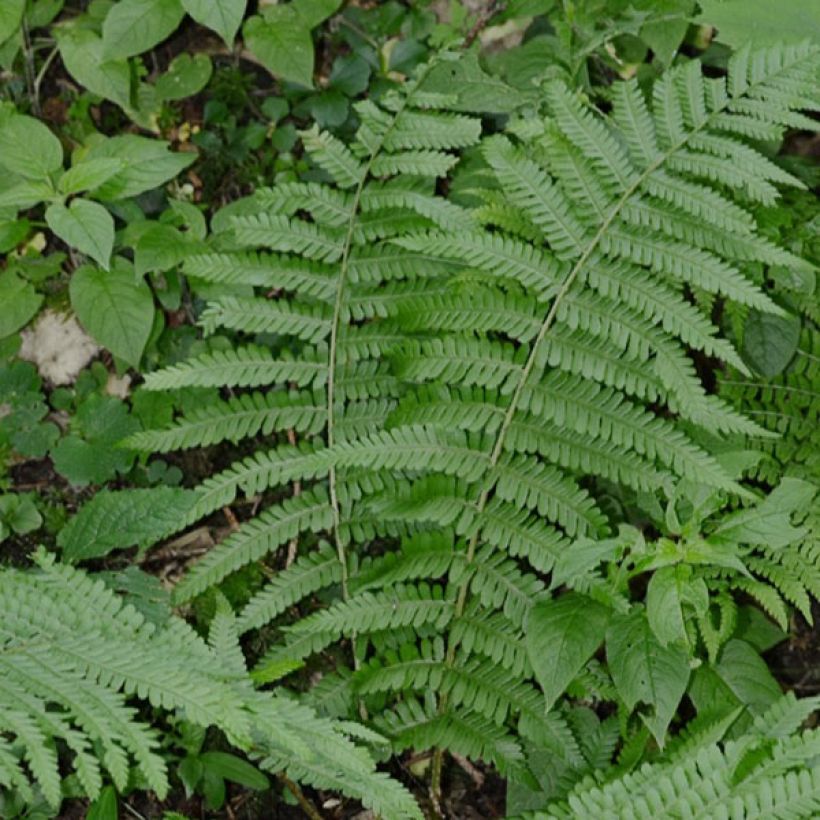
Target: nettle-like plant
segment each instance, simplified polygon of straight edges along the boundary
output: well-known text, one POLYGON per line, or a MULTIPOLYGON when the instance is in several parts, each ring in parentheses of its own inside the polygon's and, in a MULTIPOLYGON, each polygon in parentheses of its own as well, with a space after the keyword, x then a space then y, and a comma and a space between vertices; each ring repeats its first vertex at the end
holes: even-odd
MULTIPOLYGON (((806 45, 735 54, 726 77, 705 78, 697 61, 670 70, 655 83, 649 102, 635 82, 618 82, 611 88, 612 110, 605 115, 559 82, 545 86, 546 115, 520 121, 481 143, 485 203, 470 211, 434 192, 462 149, 479 140, 479 120, 445 111, 453 99, 425 91, 426 68, 400 91, 358 105, 361 126, 351 146, 316 130, 303 133, 303 146, 325 179, 262 190, 219 217, 213 252, 186 259, 188 276, 214 283, 259 288, 257 296, 217 296, 201 315, 205 330, 225 328, 257 337, 255 343, 202 356, 148 375, 148 390, 224 387, 231 395, 177 420, 172 428, 136 434, 127 443, 150 453, 275 433, 281 440, 208 479, 195 491, 181 526, 233 502, 240 491, 272 501, 195 565, 174 590, 182 604, 288 543, 293 560, 278 562, 272 578, 236 616, 239 632, 262 629, 270 647, 255 669, 260 681, 345 639, 351 654, 303 697, 327 714, 367 717, 401 749, 445 748, 492 762, 513 780, 534 783, 521 743, 552 750, 573 766, 588 756, 576 718, 555 702, 579 674, 585 674, 593 699, 620 702, 624 720, 643 702, 647 725, 660 746, 690 677, 683 635, 655 636, 644 608, 592 574, 573 594, 558 645, 543 646, 532 606, 563 605, 559 587, 544 580, 560 559, 606 537, 613 528, 597 496, 606 485, 653 495, 686 479, 746 503, 756 498, 695 435, 766 434, 759 426, 704 389, 695 364, 702 357, 716 357, 747 373, 743 360, 691 295, 707 294, 777 316, 783 310, 741 270, 749 260, 799 268, 807 264, 759 235, 748 204, 776 200, 778 184, 802 185, 754 144, 780 140, 785 127, 814 127, 798 110, 812 107, 819 53, 806 45), (586 668, 616 614, 626 624, 607 648, 608 667, 586 668)), ((433 795, 439 791, 441 753, 434 756, 433 795)))

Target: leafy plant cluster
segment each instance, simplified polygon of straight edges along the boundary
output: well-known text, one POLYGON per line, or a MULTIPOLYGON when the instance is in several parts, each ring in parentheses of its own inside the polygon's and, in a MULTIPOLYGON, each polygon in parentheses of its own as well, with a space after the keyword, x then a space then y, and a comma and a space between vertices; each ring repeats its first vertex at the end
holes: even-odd
POLYGON ((16 0, 0 11, 0 62, 7 71, 0 111, 0 481, 0 816, 55 816, 84 799, 93 818, 117 817, 121 803, 148 794, 155 816, 180 817, 180 794, 221 812, 239 788, 254 794, 249 816, 265 816, 264 800, 295 802, 311 817, 329 794, 385 818, 459 816, 448 791, 460 770, 479 781, 491 770, 505 780, 507 817, 814 816, 820 811, 816 699, 785 691, 769 661, 798 624, 811 624, 820 587, 817 437, 816 173, 798 150, 815 136, 820 52, 787 12, 773 27, 764 4, 719 3, 519 0, 505 4, 364 4, 301 0, 248 7, 243 0, 124 0, 83 4, 16 0))

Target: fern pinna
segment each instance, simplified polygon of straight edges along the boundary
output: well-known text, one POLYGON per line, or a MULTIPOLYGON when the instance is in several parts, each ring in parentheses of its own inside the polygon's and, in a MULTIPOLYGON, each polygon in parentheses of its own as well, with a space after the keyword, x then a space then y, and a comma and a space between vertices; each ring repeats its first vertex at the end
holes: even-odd
MULTIPOLYGON (((693 432, 763 434, 759 426, 704 389, 689 352, 720 358, 746 373, 745 362, 689 296, 702 292, 775 314, 782 310, 741 272, 748 259, 790 266, 806 264, 758 234, 747 203, 774 201, 778 185, 801 185, 753 143, 778 139, 786 127, 808 127, 818 52, 804 46, 735 54, 726 77, 705 79, 697 62, 670 70, 655 83, 649 103, 634 81, 612 86, 612 111, 604 116, 559 82, 546 85, 546 116, 512 122, 507 132, 482 142, 484 203, 468 210, 433 193, 434 183, 479 136, 478 120, 439 110, 453 101, 424 91, 424 74, 399 93, 360 105, 361 127, 351 147, 315 130, 303 134, 305 150, 332 181, 291 184, 260 192, 233 211, 231 231, 214 238, 215 252, 185 262, 191 276, 264 288, 271 298, 218 298, 203 314, 203 325, 275 335, 272 342, 205 356, 148 376, 149 390, 207 385, 278 388, 238 395, 179 420, 171 430, 138 434, 130 443, 151 451, 221 439, 290 430, 301 440, 245 459, 201 485, 189 522, 231 502, 240 489, 251 495, 299 481, 300 492, 275 503, 208 554, 177 586, 176 601, 186 601, 301 534, 329 532, 331 543, 305 537, 305 550, 237 615, 243 632, 276 621, 283 635, 260 662, 260 671, 319 652, 344 637, 353 638, 353 665, 326 675, 306 699, 330 714, 368 714, 369 703, 389 703, 373 721, 400 749, 442 747, 490 761, 514 778, 529 780, 521 739, 577 760, 583 752, 559 709, 546 713, 523 639, 532 603, 550 597, 544 576, 576 540, 603 537, 611 526, 595 495, 595 478, 653 493, 683 477, 744 498, 750 496, 693 437, 693 432), (331 604, 289 624, 284 613, 322 588, 341 590, 331 604)), ((586 590, 601 607, 613 605, 602 589, 586 590)))

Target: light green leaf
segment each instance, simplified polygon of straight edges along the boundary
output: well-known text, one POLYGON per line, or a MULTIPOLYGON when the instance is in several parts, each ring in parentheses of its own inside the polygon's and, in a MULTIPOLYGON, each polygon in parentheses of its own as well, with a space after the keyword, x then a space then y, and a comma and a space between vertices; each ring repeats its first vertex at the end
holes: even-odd
POLYGON ((687 638, 684 623, 682 604, 683 595, 681 588, 686 582, 681 578, 684 567, 665 567, 655 572, 648 585, 646 598, 647 616, 651 628, 661 644, 665 645, 679 641, 686 642, 687 638))
POLYGON ((43 300, 42 296, 37 293, 32 285, 12 271, 7 271, 0 273, 0 328, 0 339, 7 337, 27 324, 37 312, 43 300))
POLYGON ((280 78, 309 87, 313 87, 314 48, 310 27, 291 5, 269 7, 264 17, 254 16, 248 19, 243 30, 248 47, 271 73, 280 78))
POLYGON ((205 251, 204 244, 191 241, 187 236, 170 225, 155 222, 142 233, 136 243, 134 260, 136 271, 138 275, 154 271, 167 271, 179 264, 188 254, 205 251))
POLYGON ((742 703, 750 708, 753 713, 759 714, 782 696, 782 691, 758 652, 748 642, 734 639, 726 642, 714 667, 720 677, 742 703))
POLYGON ((103 24, 103 33, 104 55, 107 59, 122 59, 148 51, 171 34, 178 26, 184 15, 184 11, 179 0, 120 0, 108 13, 103 24))
POLYGON ((62 168, 63 152, 59 139, 40 121, 28 116, 13 113, 0 119, 0 164, 6 169, 25 178, 35 180, 43 180, 55 171, 62 168))
POLYGON ((219 34, 229 47, 231 47, 244 15, 248 0, 182 0, 182 4, 185 10, 195 21, 219 34))
POLYGON ((99 200, 110 201, 129 198, 158 187, 174 177, 196 160, 196 155, 192 153, 172 153, 167 142, 134 135, 124 135, 102 141, 94 145, 87 154, 87 159, 106 158, 117 158, 123 161, 124 167, 96 190, 95 195, 99 200))
POLYGON ((53 232, 71 246, 94 259, 105 269, 109 268, 115 230, 113 216, 99 203, 79 198, 73 200, 68 208, 61 203, 53 203, 46 210, 46 222, 53 232))
POLYGON ((193 56, 183 53, 176 57, 170 64, 166 73, 160 76, 156 82, 155 87, 158 94, 165 100, 180 100, 193 95, 202 90, 208 82, 212 73, 212 63, 208 56, 200 53, 193 56))
POLYGON ((31 494, 21 494, 11 493, 0 496, 0 520, 14 532, 21 535, 34 531, 41 526, 43 519, 31 494))
POLYGON ((789 315, 782 316, 756 311, 751 311, 746 321, 743 332, 743 353, 746 360, 759 373, 768 378, 778 375, 784 370, 793 357, 798 346, 801 328, 801 322, 798 317, 789 315))
POLYGON ((690 671, 686 649, 679 645, 663 646, 654 635, 643 608, 637 606, 628 614, 613 617, 606 635, 606 649, 609 669, 617 690, 629 709, 633 709, 640 701, 654 707, 654 715, 643 717, 659 745, 664 746, 666 730, 687 687, 690 671))
POLYGON ((124 164, 121 159, 111 158, 102 158, 83 161, 66 171, 59 180, 58 189, 61 193, 70 194, 86 191, 93 191, 121 170, 124 164))
POLYGON ((125 109, 130 108, 131 82, 131 74, 127 59, 114 60, 105 58, 103 54, 103 41, 95 32, 86 29, 72 28, 56 28, 55 33, 62 61, 66 69, 76 82, 85 87, 88 91, 110 100, 125 109))
POLYGON ((0 5, 0 43, 10 38, 17 30, 20 26, 25 5, 25 0, 4 0, 0 5))
POLYGON ((797 528, 792 525, 790 516, 796 512, 808 509, 817 491, 816 487, 811 483, 797 478, 787 477, 773 491, 754 507, 736 512, 724 517, 720 525, 710 537, 710 541, 767 546, 772 549, 780 549, 801 539, 808 531, 804 528, 797 528))
POLYGON ((801 42, 810 39, 820 43, 820 4, 815 0, 791 0, 787 3, 778 3, 771 0, 697 0, 702 12, 695 22, 716 27, 718 41, 737 48, 751 41, 757 46, 771 45, 786 41, 801 42))
POLYGON ((24 180, 0 192, 0 208, 11 207, 17 210, 29 208, 51 197, 54 193, 52 185, 48 182, 24 180))
POLYGON ((611 611, 603 605, 584 595, 571 592, 554 599, 538 602, 529 613, 526 629, 526 647, 536 677, 544 692, 547 710, 549 710, 601 644, 604 638, 611 611))
POLYGON ((290 4, 306 25, 310 28, 314 28, 335 13, 342 4, 342 0, 294 0, 290 4))
POLYGON ((457 99, 453 109, 470 112, 489 112, 508 113, 514 110, 523 100, 524 95, 495 76, 486 72, 480 65, 476 53, 465 53, 459 60, 443 60, 432 69, 423 86, 424 91, 455 95, 457 99))
POLYGON ((81 323, 96 341, 132 366, 137 366, 150 335, 154 317, 154 305, 150 289, 142 279, 136 281, 134 271, 126 261, 118 258, 111 271, 107 273, 91 266, 85 266, 75 271, 70 284, 71 303, 81 323))

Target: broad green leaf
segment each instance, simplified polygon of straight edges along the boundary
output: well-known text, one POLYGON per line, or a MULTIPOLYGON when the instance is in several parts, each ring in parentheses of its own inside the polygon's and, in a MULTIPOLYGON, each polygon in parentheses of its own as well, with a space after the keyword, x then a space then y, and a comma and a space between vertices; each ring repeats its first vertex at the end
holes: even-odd
POLYGON ((180 100, 193 95, 202 90, 208 82, 212 73, 212 63, 208 56, 200 53, 193 56, 183 53, 176 57, 170 64, 167 71, 159 77, 155 84, 156 92, 165 100, 180 100))
POLYGON ((292 4, 267 7, 264 16, 254 16, 248 19, 243 29, 246 42, 251 50, 271 73, 280 78, 309 87, 313 87, 314 49, 311 31, 312 26, 307 18, 297 11, 296 4, 292 4))
POLYGON ((7 337, 27 324, 39 309, 44 298, 37 293, 32 285, 12 271, 7 271, 0 273, 0 327, 0 339, 7 337))
POLYGON ((294 0, 290 4, 295 11, 309 28, 314 28, 334 14, 342 4, 342 0, 294 0))
POLYGON ((32 226, 28 219, 0 220, 0 254, 6 254, 15 248, 27 238, 32 226))
POLYGON ((244 17, 247 0, 181 0, 184 9, 195 21, 219 34, 230 48, 233 44, 234 39, 244 17))
POLYGON ((255 790, 264 790, 270 787, 268 778, 253 765, 232 754, 216 751, 209 751, 201 754, 199 758, 207 770, 224 779, 255 790))
POLYGON ((456 60, 443 60, 433 68, 424 83, 423 90, 456 96, 455 110, 470 112, 488 112, 509 113, 522 103, 523 97, 519 92, 498 78, 488 73, 480 66, 477 55, 471 52, 456 60))
POLYGON ((188 255, 205 249, 204 244, 193 242, 186 236, 170 225, 159 223, 155 223, 142 233, 136 243, 134 261, 137 274, 141 275, 148 272, 169 270, 177 265, 188 255))
POLYGON ((29 208, 53 196, 54 192, 52 185, 47 182, 32 180, 24 180, 0 192, 0 207, 13 207, 15 211, 29 208))
POLYGON ((804 528, 795 528, 789 518, 794 513, 807 510, 817 492, 816 487, 812 483, 791 477, 785 477, 777 487, 756 506, 727 515, 710 537, 709 541, 762 545, 775 549, 782 548, 801 539, 808 531, 804 528))
POLYGON ((782 316, 752 311, 747 318, 743 332, 743 353, 746 360, 759 373, 768 378, 781 374, 793 357, 799 342, 801 323, 797 316, 782 316))
POLYGON ((115 230, 113 217, 103 206, 98 203, 83 199, 74 199, 68 207, 60 203, 53 203, 47 209, 45 215, 47 224, 53 232, 69 245, 89 256, 107 270, 109 268, 115 230))
POLYGON ((58 537, 58 545, 62 548, 64 560, 74 562, 107 555, 114 550, 132 547, 146 548, 177 529, 180 522, 196 501, 196 493, 191 490, 168 487, 157 487, 149 489, 132 489, 115 492, 104 491, 97 494, 83 506, 61 531, 58 537))
POLYGON ((48 178, 50 174, 63 167, 63 150, 59 140, 46 125, 32 117, 14 113, 0 119, 0 166, 11 172, 27 179, 40 180, 48 178))
POLYGON ((0 43, 10 38, 18 29, 22 21, 23 12, 25 7, 25 0, 3 0, 0 4, 0 43))
POLYGON ((76 82, 91 92, 114 102, 125 110, 131 107, 131 72, 126 58, 117 60, 105 58, 103 54, 103 41, 95 32, 86 29, 74 28, 58 29, 55 32, 62 61, 66 69, 76 82))
POLYGON ((700 24, 711 25, 717 29, 717 40, 737 48, 751 41, 755 46, 772 45, 787 41, 800 42, 810 39, 820 43, 820 4, 815 0, 791 0, 787 3, 778 3, 771 0, 697 0, 702 12, 695 20, 700 24))
POLYGON ((63 174, 58 183, 58 190, 65 194, 72 194, 84 191, 93 191, 121 170, 124 164, 121 159, 111 158, 101 158, 83 161, 69 169, 63 174))
POLYGON ((660 643, 664 645, 678 641, 687 641, 682 608, 682 586, 686 583, 681 576, 685 567, 664 567, 654 573, 647 587, 646 602, 646 611, 649 624, 660 643))
POLYGON ((724 646, 714 667, 721 679, 731 690, 741 703, 749 707, 754 714, 759 714, 782 696, 782 691, 762 658, 751 644, 741 640, 732 639, 724 646))
POLYGON ((611 611, 605 606, 584 595, 570 592, 551 600, 538 602, 529 613, 526 630, 526 647, 536 677, 544 692, 547 711, 551 708, 603 641, 611 611))
POLYGON ((134 452, 117 447, 117 443, 140 428, 139 422, 129 414, 127 406, 119 399, 94 393, 82 404, 71 420, 71 433, 61 439, 51 454, 55 469, 73 485, 101 484, 130 469, 135 458, 134 452))
POLYGON ((138 365, 151 331, 154 318, 154 305, 150 289, 142 279, 136 280, 132 267, 122 259, 117 259, 111 271, 106 272, 91 266, 85 266, 75 271, 70 284, 71 303, 81 323, 95 340, 115 355, 134 367, 138 365))
POLYGON ((695 0, 645 0, 635 4, 636 11, 649 11, 648 20, 640 29, 640 37, 652 50, 656 58, 666 66, 670 65, 687 32, 691 15, 695 8, 695 0))
POLYGON ((96 190, 95 197, 107 202, 136 196, 146 191, 156 188, 171 179, 195 161, 196 155, 192 153, 176 153, 169 151, 169 146, 167 142, 134 135, 123 135, 104 140, 94 145, 87 154, 87 159, 106 158, 117 158, 123 161, 124 167, 96 190))
POLYGON ((659 745, 663 747, 667 728, 687 687, 690 671, 687 651, 680 645, 663 646, 654 635, 643 608, 635 607, 629 614, 613 616, 606 637, 606 649, 609 669, 618 692, 629 709, 633 709, 640 701, 654 707, 654 715, 643 717, 659 745))
POLYGON ((151 49, 158 43, 167 38, 179 25, 184 15, 184 11, 179 0, 120 0, 109 11, 103 24, 103 32, 104 55, 106 59, 121 59, 140 54, 151 49))

